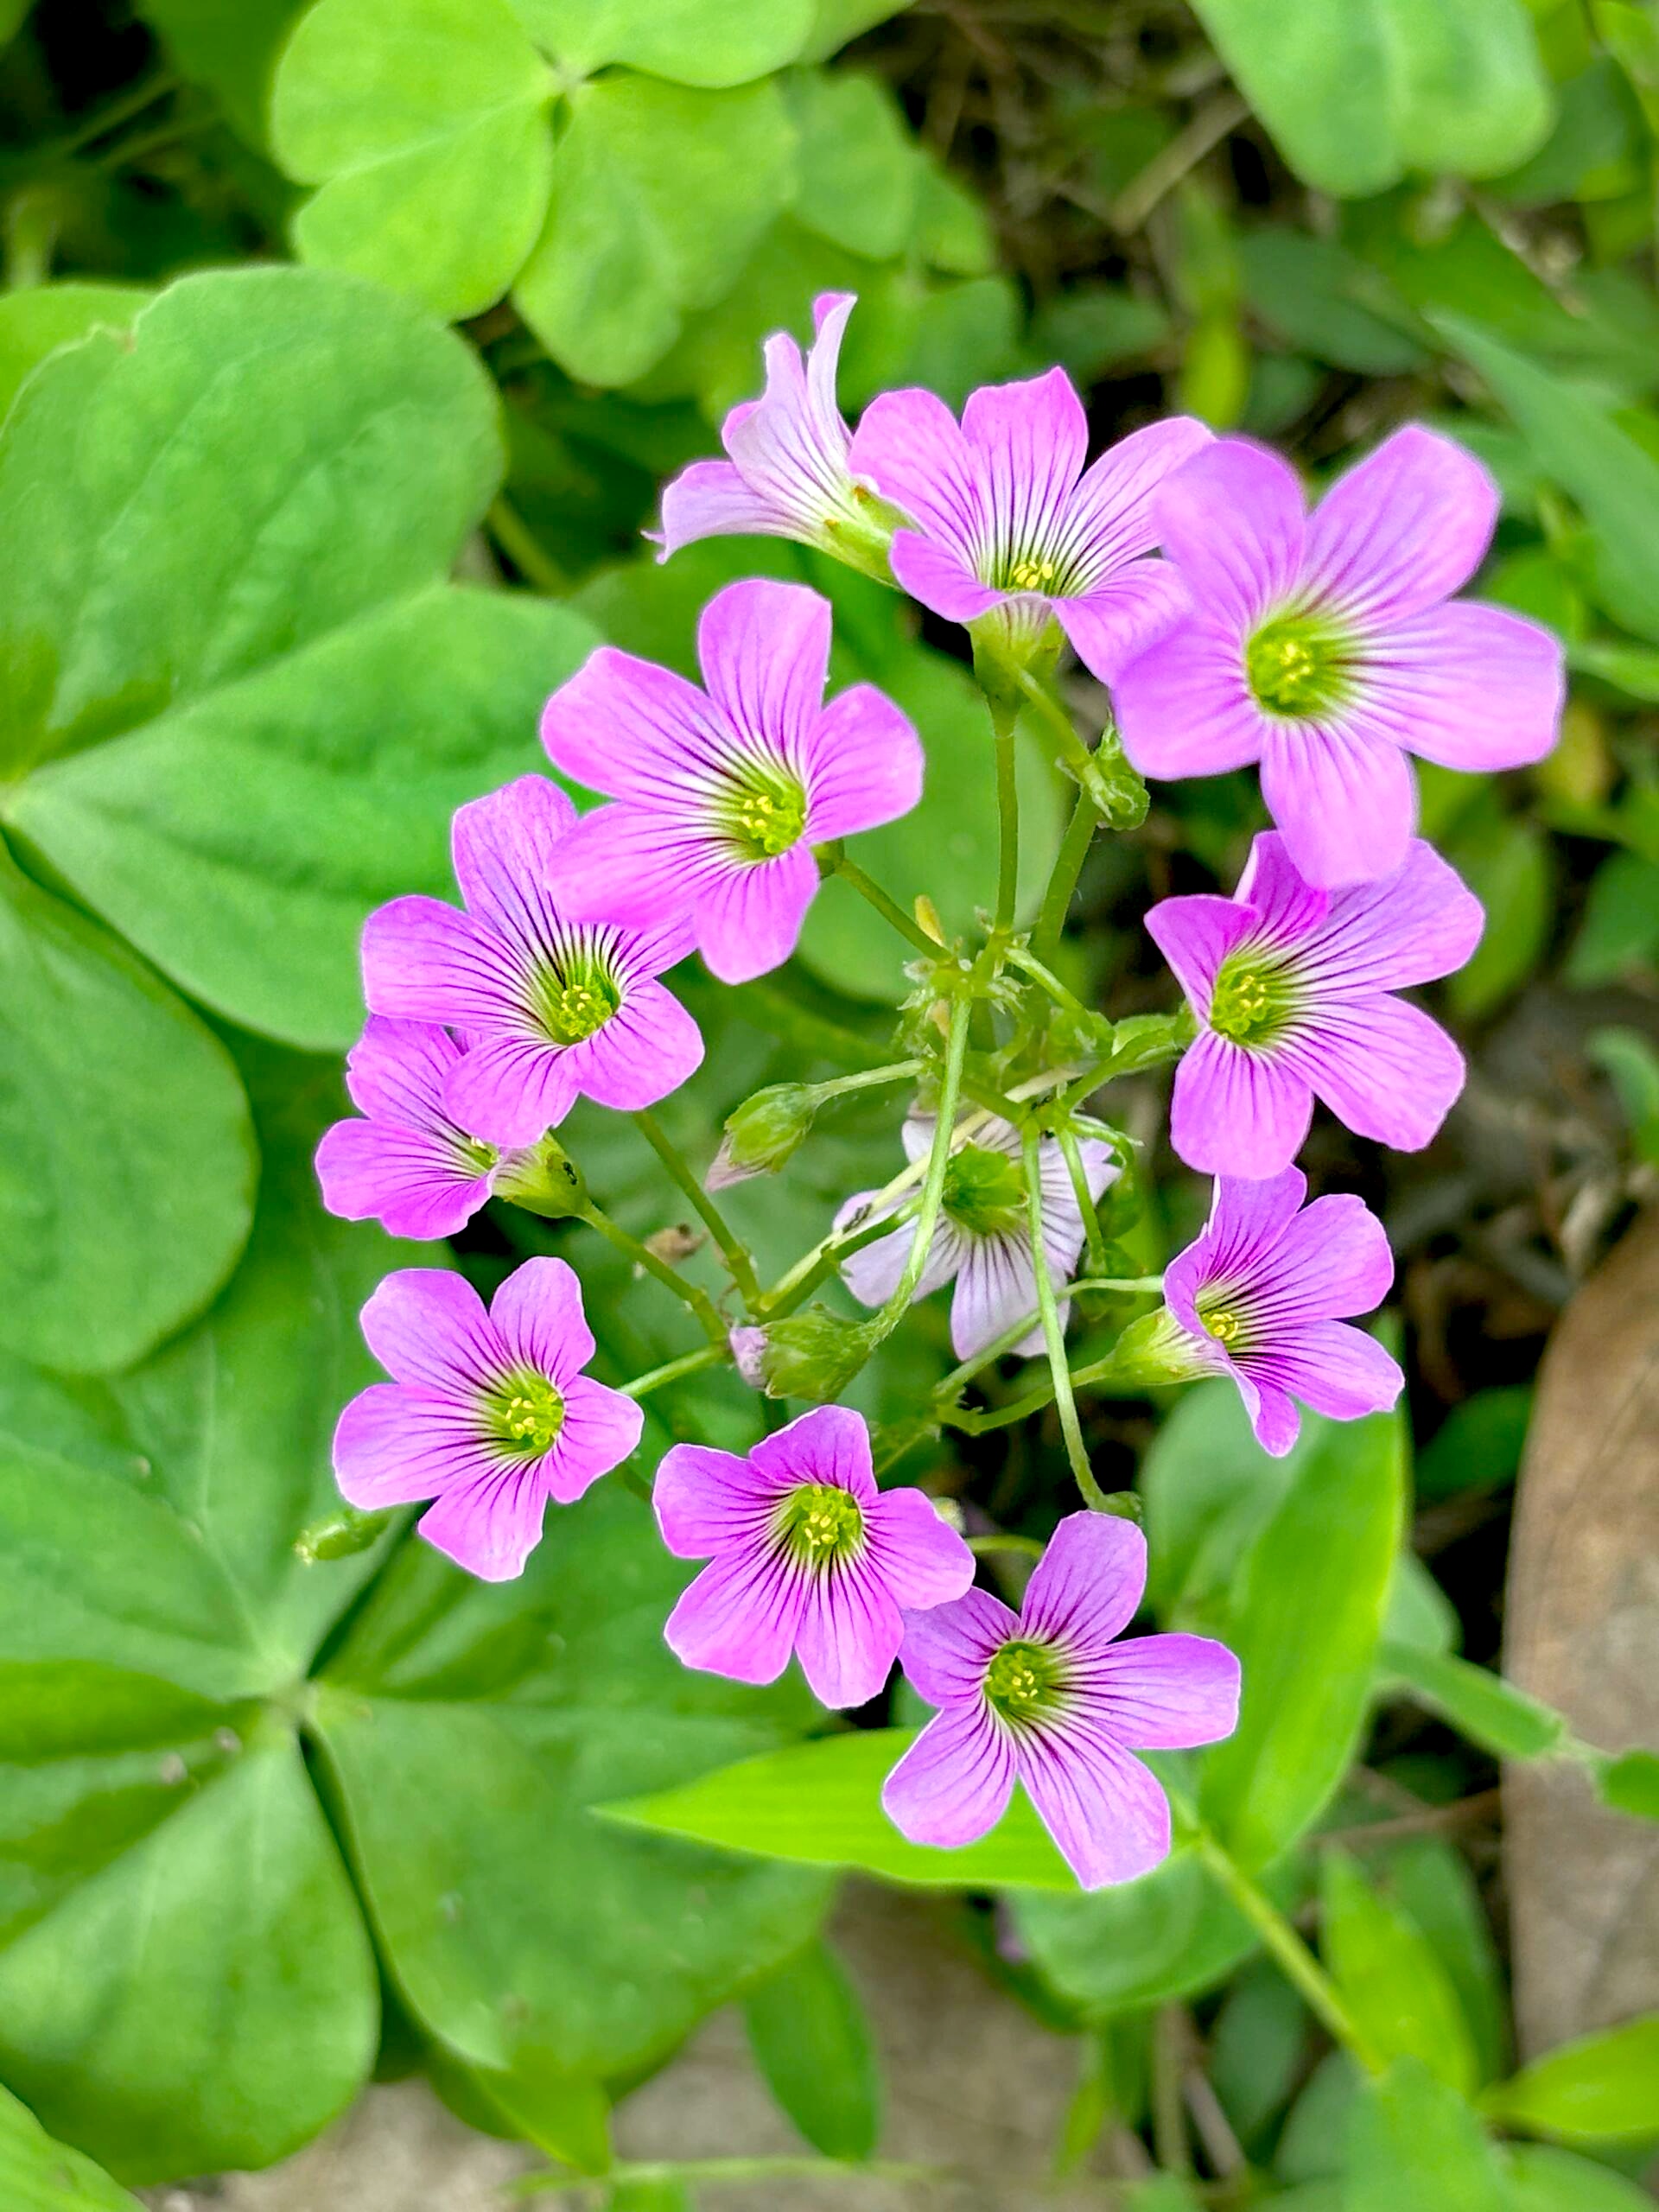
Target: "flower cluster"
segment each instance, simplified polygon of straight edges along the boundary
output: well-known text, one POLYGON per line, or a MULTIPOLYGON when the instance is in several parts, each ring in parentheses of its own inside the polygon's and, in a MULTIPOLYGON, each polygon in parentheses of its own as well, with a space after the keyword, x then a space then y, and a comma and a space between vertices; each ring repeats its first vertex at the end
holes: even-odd
POLYGON ((370 1510, 429 1500, 421 1534, 481 1577, 518 1573, 554 1502, 568 1505, 639 1445, 641 1396, 688 1368, 729 1360, 757 1387, 831 1401, 913 1302, 953 1283, 949 1334, 959 1364, 880 1460, 963 1414, 960 1391, 995 1358, 1046 1359, 1076 1478, 1091 1510, 1062 1518, 1014 1611, 976 1582, 975 1551, 920 1489, 881 1486, 865 1420, 824 1402, 740 1455, 685 1440, 662 1457, 651 1497, 669 1552, 702 1563, 664 1627, 685 1665, 764 1683, 796 1658, 824 1705, 860 1707, 882 1694, 895 1659, 937 1714, 893 1766, 883 1803, 912 1840, 951 1848, 987 1832, 1021 1784, 1083 1885, 1133 1879, 1169 1851, 1169 1805, 1137 1753, 1214 1743, 1236 1725, 1240 1670, 1222 1644, 1175 1633, 1120 1641, 1142 1600, 1146 1543, 1093 1481, 1071 1386, 1230 1377, 1268 1452, 1289 1450, 1304 1407, 1345 1421, 1394 1403, 1401 1370, 1355 1320, 1387 1296, 1394 1268, 1382 1226, 1355 1196, 1314 1198, 1295 1162, 1319 1103, 1357 1134, 1397 1148, 1428 1143, 1463 1085, 1457 1047, 1403 992, 1446 976, 1469 957, 1484 925, 1479 905, 1416 830, 1410 753, 1465 770, 1535 761, 1555 739, 1563 683, 1556 642, 1516 613, 1455 597, 1482 563, 1496 519, 1495 487, 1460 446, 1420 428, 1400 429, 1307 510, 1295 473, 1273 453, 1180 416, 1138 429, 1090 462, 1084 410, 1063 371, 974 392, 958 419, 925 390, 884 392, 849 426, 835 388, 851 296, 824 296, 807 353, 784 334, 766 343, 765 392, 728 416, 722 458, 693 463, 663 493, 660 556, 709 535, 769 533, 836 556, 969 632, 999 748, 1003 868, 981 937, 949 942, 925 900, 910 918, 844 854, 843 841, 902 817, 924 795, 923 745, 900 709, 868 683, 827 696, 832 606, 804 584, 742 581, 715 595, 697 626, 701 681, 605 646, 548 700, 540 733, 550 767, 459 810, 452 842, 460 905, 409 896, 370 916, 361 946, 368 1023, 346 1070, 354 1117, 328 1131, 316 1160, 326 1204, 410 1237, 448 1236, 491 1198, 585 1217, 681 1298, 706 1330, 703 1349, 614 1389, 583 1373, 596 1351, 570 1267, 532 1258, 483 1300, 461 1276, 435 1268, 391 1274, 363 1312, 367 1342, 391 1376, 345 1408, 334 1443, 341 1491, 370 1510), (1122 784, 1255 767, 1270 817, 1231 894, 1166 897, 1145 918, 1187 1002, 1181 1015, 1111 1023, 1076 1000, 1049 964, 1082 851, 1069 838, 1034 934, 1017 925, 1012 698, 1058 724, 1085 833, 1108 811, 1102 764, 1122 784), (702 1191, 648 1113, 700 1066, 702 1037, 663 976, 695 951, 719 982, 745 984, 790 959, 823 875, 836 870, 903 931, 914 958, 899 1062, 827 1082, 774 1084, 734 1113, 702 1191), (766 1288, 708 1192, 783 1168, 840 1091, 913 1081, 894 1179, 848 1199, 815 1250, 766 1288), (1101 1211, 1120 1211, 1133 1147, 1077 1108, 1114 1076, 1173 1058, 1173 1148, 1214 1184, 1208 1226, 1163 1274, 1160 1305, 1138 1315, 1101 1211), (702 1212, 732 1280, 721 1306, 601 1213, 551 1135, 580 1096, 636 1116, 702 1212), (1066 647, 1109 692, 1115 717, 1091 757, 1052 684, 1066 647), (1121 1319, 1113 1348, 1073 1379, 1063 1338, 1084 1292, 1121 1319), (805 1301, 836 1274, 868 1319, 805 1301))

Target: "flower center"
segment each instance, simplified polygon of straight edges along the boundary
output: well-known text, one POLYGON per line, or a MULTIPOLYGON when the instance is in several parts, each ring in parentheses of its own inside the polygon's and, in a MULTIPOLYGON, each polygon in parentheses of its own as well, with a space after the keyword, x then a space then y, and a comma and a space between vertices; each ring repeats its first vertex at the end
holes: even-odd
POLYGON ((798 779, 779 768, 747 764, 724 803, 725 827, 741 857, 753 862, 774 857, 793 848, 804 833, 807 811, 806 795, 798 779))
POLYGON ((1025 1219, 1026 1195, 1024 1179, 1019 1166, 1004 1153, 969 1143, 951 1154, 947 1163, 943 1192, 943 1208, 950 1219, 969 1233, 982 1236, 1002 1234, 1018 1228, 1025 1219))
POLYGON ((1250 638, 1246 647, 1246 673, 1250 690, 1259 705, 1274 713, 1295 717, 1313 715, 1340 703, 1346 694, 1353 656, 1348 640, 1317 620, 1292 615, 1268 622, 1250 638))
POLYGON ((520 1368, 504 1376, 489 1394, 486 1402, 486 1426, 493 1439, 509 1453, 527 1459, 542 1456, 551 1446, 564 1423, 564 1401, 549 1378, 536 1370, 520 1368))
POLYGON ((620 1008, 622 994, 616 982, 592 955, 577 957, 563 968, 545 968, 537 978, 532 1012, 550 1041, 568 1046, 597 1033, 620 1008))
POLYGON ((474 1175, 482 1175, 493 1168, 501 1157, 499 1148, 485 1141, 468 1136, 461 1136, 454 1146, 459 1165, 474 1175))
POLYGON ((797 1560, 813 1567, 825 1567, 848 1557, 860 1548, 863 1536, 863 1515, 856 1501, 844 1490, 834 1484, 806 1484, 791 1490, 784 1503, 777 1526, 785 1545, 797 1560))
POLYGON ((1284 1029, 1294 1007, 1283 967, 1246 952, 1229 956, 1219 967, 1212 989, 1208 1018, 1209 1028, 1223 1038, 1248 1046, 1266 1044, 1284 1029))
POLYGON ((1027 554, 1011 559, 1004 569, 1003 588, 1025 590, 1043 590, 1052 585, 1058 576, 1058 564, 1052 558, 1033 554, 1027 554))
POLYGON ((1027 1721, 1054 1708, 1060 1701, 1065 1677, 1058 1656, 1048 1644, 1015 1638, 1001 1645, 989 1662, 984 1681, 985 1694, 995 1710, 1007 1720, 1027 1721))
POLYGON ((1208 1335, 1224 1347, 1231 1348, 1238 1343, 1246 1325, 1243 1315, 1226 1301, 1226 1293, 1201 1294, 1195 1302, 1199 1321, 1208 1335))

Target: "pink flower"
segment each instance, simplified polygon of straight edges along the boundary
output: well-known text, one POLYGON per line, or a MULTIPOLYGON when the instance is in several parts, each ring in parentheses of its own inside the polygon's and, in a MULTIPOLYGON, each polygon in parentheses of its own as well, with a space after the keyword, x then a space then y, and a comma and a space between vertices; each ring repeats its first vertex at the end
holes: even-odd
POLYGON ((436 1500, 419 1522, 420 1534, 468 1571, 489 1581, 517 1577, 540 1537, 547 1500, 569 1503, 637 1447, 644 1418, 637 1403, 580 1373, 594 1352, 576 1276, 561 1260, 538 1257, 526 1262, 501 1284, 486 1312, 475 1290, 458 1274, 412 1268, 387 1275, 364 1307, 360 1322, 370 1350, 396 1380, 365 1389, 344 1408, 334 1434, 333 1462, 340 1491, 350 1504, 372 1510, 423 1499, 436 1500))
POLYGON ((839 353, 855 295, 826 292, 814 304, 815 343, 804 359, 794 338, 785 332, 769 337, 764 349, 766 373, 764 397, 731 409, 720 433, 729 460, 694 462, 667 486, 662 496, 661 560, 692 540, 718 535, 753 533, 783 537, 819 547, 887 581, 886 550, 892 519, 848 467, 849 433, 837 405, 836 382, 839 353))
POLYGON ((1317 1096, 1353 1131, 1401 1149, 1418 1149, 1431 1141, 1463 1085, 1463 1058, 1443 1029, 1392 991, 1452 973, 1469 957, 1483 931, 1483 910, 1451 868, 1423 841, 1413 841, 1400 868, 1389 876, 1333 893, 1310 887, 1296 871, 1280 834, 1259 836, 1233 898, 1202 895, 1166 899, 1148 912, 1146 926, 1175 971, 1203 1028, 1175 1071, 1171 1140, 1181 1160, 1199 1171, 1248 1178, 1269 1178, 1290 1166, 1306 1135, 1317 1096))
POLYGON ((747 1458, 688 1443, 672 1446, 658 1469, 652 1499, 664 1543, 676 1556, 713 1561, 683 1593, 666 1624, 665 1639, 684 1664, 755 1684, 773 1681, 796 1651, 814 1694, 828 1707, 863 1705, 881 1690, 906 1630, 900 1609, 923 1609, 959 1596, 972 1582, 975 1563, 964 1543, 917 1489, 876 1490, 867 1425, 859 1414, 838 1405, 816 1408, 756 1445, 747 1458))
POLYGON ((1019 1616, 987 1592, 974 1589, 954 1603, 907 1617, 900 1663, 917 1692, 940 1710, 893 1769, 883 1790, 883 1806, 899 1830, 914 1842, 954 1849, 983 1836, 1004 1816, 1018 1779, 1082 1885, 1090 1890, 1147 1873, 1169 1854, 1170 1808, 1154 1775, 1133 1752, 1203 1745, 1230 1735, 1236 1725, 1241 1677, 1237 1660, 1221 1643, 1192 1635, 1162 1634, 1117 1643, 1140 1604, 1147 1573, 1146 1541, 1132 1522, 1109 1515, 1077 1513, 1062 1521, 1032 1575, 1019 1616))
POLYGON ((516 1165, 516 1156, 471 1137, 443 1109, 444 1084, 463 1051, 442 1027, 373 1015, 347 1058, 346 1090, 363 1118, 344 1119, 324 1132, 315 1162, 326 1207, 347 1219, 378 1218, 393 1236, 424 1240, 452 1236, 489 1199, 502 1173, 516 1165))
POLYGON ((830 603, 805 587, 753 580, 726 587, 702 610, 698 645, 707 693, 671 671, 612 648, 600 648, 547 703, 541 734, 556 766, 614 801, 581 819, 559 847, 559 896, 571 912, 595 917, 685 918, 709 967, 722 982, 742 982, 779 965, 791 953, 820 879, 813 846, 899 818, 920 798, 925 758, 912 724, 878 690, 858 683, 823 704, 831 632, 830 603))
POLYGON ((1546 631, 1503 607, 1449 601, 1480 565, 1497 516, 1497 492, 1482 467, 1453 442, 1413 425, 1399 431, 1339 480, 1309 516, 1296 474, 1284 460, 1243 439, 1218 442, 1162 483, 1154 503, 1156 531, 1191 590, 1192 612, 1123 671, 1114 696, 1127 753, 1143 773, 1165 779, 1215 773, 1260 762, 1262 791, 1294 865, 1311 884, 1331 887, 1391 874, 1402 865, 1416 817, 1408 752, 1460 771, 1496 770, 1539 760, 1555 743, 1563 692, 1562 650, 1546 631))
POLYGON ((1404 1382, 1401 1370, 1381 1345, 1346 1319, 1377 1306, 1393 1282, 1394 1262, 1382 1225, 1355 1195, 1327 1195, 1302 1209, 1307 1179, 1292 1166, 1266 1180, 1217 1179, 1209 1223, 1198 1237, 1165 1271, 1166 1322, 1192 1373, 1226 1373, 1237 1385, 1259 1443, 1274 1457, 1289 1452, 1300 1426, 1294 1399, 1338 1420, 1354 1419, 1395 1404, 1404 1382))
POLYGON ((566 908, 560 886, 563 841, 575 816, 570 799, 546 779, 528 775, 456 812, 452 836, 454 866, 467 912, 418 894, 393 900, 368 917, 361 947, 365 998, 375 1014, 448 1026, 466 1034, 468 1048, 443 1078, 442 1110, 459 1127, 493 1146, 527 1146, 564 1117, 581 1094, 618 1110, 640 1110, 677 1089, 701 1063, 703 1044, 695 1022, 656 977, 690 952, 690 936, 681 919, 664 916, 639 929, 575 922, 566 908))
POLYGON ((1152 498, 1162 478, 1211 439, 1202 423, 1179 416, 1131 434, 1084 470, 1089 430, 1082 405, 1065 372, 1058 367, 1035 379, 979 389, 968 398, 960 425, 934 393, 918 388, 880 395, 866 410, 851 444, 850 467, 912 519, 892 540, 893 574, 912 596, 944 618, 973 626, 1024 658, 1057 619, 1085 665, 1108 683, 1187 609, 1182 579, 1167 563, 1146 558, 1158 541, 1152 498))
MULTIPOLYGON (((1011 1123, 989 1116, 969 1142, 957 1145, 947 1166, 943 1207, 915 1295, 920 1299, 955 1279, 950 1319, 952 1344, 959 1359, 969 1359, 1036 1309, 1037 1300, 1020 1135, 1011 1123)), ((1084 1224, 1067 1165, 1056 1139, 1045 1135, 1039 1146, 1046 1253, 1052 1279, 1062 1287, 1074 1273, 1084 1241, 1084 1224)), ((866 1306, 881 1306, 897 1287, 915 1238, 915 1225, 908 1224, 850 1254, 842 1264, 842 1275, 855 1296, 866 1306)), ((1096 1200, 1120 1172, 1105 1141, 1085 1138, 1078 1143, 1088 1189, 1096 1200)), ((912 1116, 900 1132, 906 1156, 913 1163, 925 1159, 932 1146, 933 1119, 912 1116)), ((835 1216, 837 1235, 866 1219, 874 1192, 861 1192, 847 1200, 835 1216)), ((1035 1356, 1044 1346, 1039 1323, 1014 1348, 1018 1356, 1035 1356)))

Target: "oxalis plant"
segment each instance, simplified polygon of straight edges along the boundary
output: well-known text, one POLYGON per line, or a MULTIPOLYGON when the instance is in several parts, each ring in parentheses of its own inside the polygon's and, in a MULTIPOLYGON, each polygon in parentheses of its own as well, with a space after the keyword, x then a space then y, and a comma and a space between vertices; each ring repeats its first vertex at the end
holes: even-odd
POLYGON ((1147 1577, 1135 1497, 1103 1491, 1089 1460, 1078 1402, 1221 1376, 1235 1385, 1266 1452, 1289 1452, 1305 1408, 1345 1422, 1394 1405, 1402 1371, 1364 1328, 1394 1274, 1384 1230, 1357 1197, 1316 1198, 1295 1163, 1317 1101, 1359 1135, 1412 1150, 1433 1136, 1464 1082, 1457 1047, 1402 992, 1458 969, 1480 938, 1481 906, 1415 829, 1412 755, 1476 772, 1538 760, 1558 734, 1563 667, 1554 638, 1510 610, 1457 598, 1491 542, 1498 493, 1465 449, 1422 428, 1396 431, 1313 508, 1279 456, 1180 416, 1141 429, 1090 462, 1084 410, 1064 372, 975 391, 958 420, 926 390, 881 393, 850 431, 836 399, 836 358, 854 300, 820 298, 814 346, 769 341, 764 394, 728 416, 722 459, 696 462, 662 496, 661 557, 712 534, 782 535, 836 556, 968 631, 995 753, 1001 863, 974 930, 950 937, 926 895, 905 912, 859 866, 856 839, 918 804, 925 755, 906 714, 868 683, 826 696, 832 608, 806 586, 756 579, 728 585, 700 616, 701 683, 603 646, 548 699, 540 729, 548 762, 454 815, 455 902, 397 897, 369 917, 361 949, 368 1021, 347 1068, 356 1116, 326 1134, 316 1162, 327 1207, 416 1240, 452 1236, 489 1199, 589 1224, 696 1319, 703 1344, 614 1388, 594 1379, 581 1278, 561 1257, 531 1257, 485 1303, 461 1274, 434 1267, 389 1274, 362 1310, 363 1335, 388 1376, 345 1406, 334 1462, 349 1514, 310 1540, 323 1553, 367 1543, 395 1508, 425 1502, 419 1533, 474 1577, 509 1580, 606 1475, 640 1491, 671 1554, 704 1564, 662 1624, 684 1667, 758 1685, 796 1658, 823 1706, 867 1707, 898 1663, 930 1718, 880 1783, 885 1818, 911 1843, 953 1850, 995 1830, 1022 1790, 1078 1884, 1090 1891, 1147 1875, 1185 1836, 1341 2045, 1374 2072, 1379 2054, 1277 1903, 1201 1818, 1168 1754, 1228 1738, 1239 1713, 1240 1663, 1221 1642, 1188 1633, 1127 1637, 1147 1577), (702 1037, 663 976, 694 951, 721 984, 747 984, 787 961, 821 882, 836 874, 905 941, 909 982, 888 1064, 823 1083, 775 1083, 735 1108, 713 1161, 683 1157, 655 1113, 702 1060, 702 1037), (1143 917, 1185 996, 1179 1014, 1123 1018, 1081 1002, 1054 970, 1062 925, 1093 840, 1141 823, 1147 777, 1205 776, 1255 765, 1271 817, 1231 895, 1165 898, 1143 917), (1047 1542, 967 1534, 955 1507, 884 1477, 931 1436, 1014 1421, 1052 1403, 1079 1498, 1047 1542), (893 1176, 849 1198, 818 1243, 768 1282, 721 1205, 738 1180, 783 1174, 839 1096, 874 1088, 893 1095, 893 1176), (1159 1277, 1135 1274, 1108 1231, 1114 1195, 1134 1179, 1134 1143, 1107 1116, 1116 1078, 1173 1062, 1173 1148, 1213 1186, 1207 1226, 1159 1277), (721 1262, 716 1294, 613 1221, 558 1133, 580 1097, 633 1120, 721 1262), (726 1363, 766 1398, 809 1403, 745 1454, 677 1440, 648 1485, 632 1466, 647 1398, 726 1363), (842 1397, 914 1304, 950 1287, 954 1369, 874 1433, 842 1397), (1033 926, 1017 917, 1017 721, 1047 741, 1076 799, 1033 926), (1079 730, 1056 681, 1068 650, 1111 695, 1105 728, 1079 730), (976 1581, 982 1555, 1029 1554, 1019 1611, 976 1581), (1097 1356, 1071 1364, 1066 1324, 1078 1306, 1116 1332, 1097 1356), (1001 1360, 1030 1362, 1028 1388, 991 1410, 976 1383, 1001 1360), (864 1319, 819 1296, 838 1277, 864 1319))

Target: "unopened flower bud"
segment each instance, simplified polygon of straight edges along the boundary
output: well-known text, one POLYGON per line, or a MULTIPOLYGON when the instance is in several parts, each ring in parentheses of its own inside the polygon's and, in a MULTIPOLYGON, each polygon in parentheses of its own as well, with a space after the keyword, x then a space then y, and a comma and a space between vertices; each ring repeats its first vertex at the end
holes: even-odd
POLYGON ((706 1188, 714 1192, 758 1175, 775 1173, 785 1164, 811 1130, 815 1109, 814 1092, 809 1085, 791 1082, 769 1086, 753 1094, 726 1118, 723 1140, 705 1179, 706 1188))
POLYGON ((394 1518, 391 1510, 362 1511, 343 1505, 340 1510, 308 1526, 296 1540, 293 1552, 304 1563, 311 1565, 354 1555, 371 1548, 394 1518))
POLYGON ((507 1155, 496 1181, 494 1195, 543 1217, 556 1219, 582 1214, 589 1205, 585 1178, 550 1132, 534 1145, 507 1155))
POLYGON ((760 1328, 734 1331, 732 1343, 740 1373, 772 1397, 800 1397, 821 1403, 833 1402, 861 1369, 883 1334, 879 1322, 845 1320, 819 1305, 760 1328))

